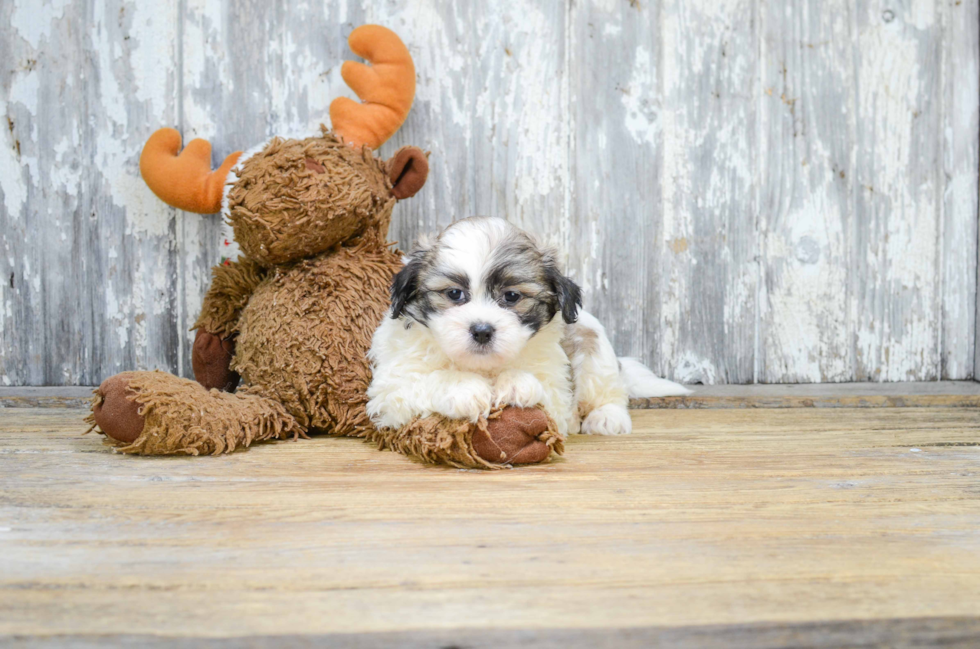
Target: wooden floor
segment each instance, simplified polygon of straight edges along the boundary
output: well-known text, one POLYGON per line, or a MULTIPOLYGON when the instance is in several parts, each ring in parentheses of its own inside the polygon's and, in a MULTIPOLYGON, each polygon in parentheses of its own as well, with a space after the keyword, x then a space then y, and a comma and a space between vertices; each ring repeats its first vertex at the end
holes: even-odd
POLYGON ((179 638, 184 646, 235 646, 245 636, 253 647, 319 646, 331 639, 347 646, 761 646, 980 646, 980 408, 927 408, 634 410, 635 434, 620 438, 573 437, 564 458, 543 466, 492 473, 427 467, 347 438, 269 444, 220 458, 138 458, 115 455, 95 435, 81 436, 83 410, 60 408, 0 408, 0 646, 155 646, 179 638))

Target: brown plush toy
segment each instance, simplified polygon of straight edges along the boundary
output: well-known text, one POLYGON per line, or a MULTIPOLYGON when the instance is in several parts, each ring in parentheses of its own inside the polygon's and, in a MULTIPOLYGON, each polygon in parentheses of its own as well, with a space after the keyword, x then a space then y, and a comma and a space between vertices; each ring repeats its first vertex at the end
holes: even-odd
POLYGON ((400 431, 375 431, 364 409, 371 376, 366 354, 373 332, 389 310, 389 283, 402 264, 400 254, 386 242, 393 205, 421 190, 428 172, 427 156, 416 147, 403 147, 386 163, 372 153, 401 126, 413 102, 415 70, 408 50, 393 31, 369 24, 351 32, 349 47, 373 65, 345 62, 341 76, 365 103, 338 98, 330 106, 333 129, 305 139, 273 138, 249 154, 232 153, 215 172, 210 169, 211 145, 195 139, 179 154, 181 136, 171 128, 158 131, 148 140, 140 160, 141 173, 152 190, 171 206, 201 214, 222 211, 231 224, 242 253, 237 261, 213 268, 213 280, 194 328, 193 367, 197 383, 162 372, 125 372, 105 380, 96 392, 89 421, 122 452, 136 454, 219 454, 248 446, 255 441, 307 436, 308 432, 362 437, 420 460, 483 468, 544 461, 552 451, 561 452, 561 441, 547 415, 537 409, 506 408, 475 424, 436 416, 416 420, 400 431))

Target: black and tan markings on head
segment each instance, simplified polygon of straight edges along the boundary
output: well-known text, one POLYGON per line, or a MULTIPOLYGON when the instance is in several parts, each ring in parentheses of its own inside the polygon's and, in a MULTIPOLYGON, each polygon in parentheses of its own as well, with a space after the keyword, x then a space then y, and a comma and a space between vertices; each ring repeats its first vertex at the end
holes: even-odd
POLYGON ((566 323, 575 323, 581 302, 581 292, 578 286, 560 272, 554 253, 537 245, 526 233, 508 224, 500 236, 500 219, 476 217, 456 223, 470 228, 465 239, 454 238, 451 248, 444 235, 432 243, 422 241, 409 257, 406 266, 396 275, 391 290, 393 319, 405 314, 424 325, 433 314, 474 301, 496 305, 515 314, 523 325, 536 332, 560 311, 566 323), (461 263, 461 258, 472 263, 461 263))

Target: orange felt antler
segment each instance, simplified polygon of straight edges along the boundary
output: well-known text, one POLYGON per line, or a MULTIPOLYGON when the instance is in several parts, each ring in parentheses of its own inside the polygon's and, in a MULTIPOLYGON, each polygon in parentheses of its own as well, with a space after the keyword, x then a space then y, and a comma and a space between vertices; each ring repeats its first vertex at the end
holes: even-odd
POLYGON ((187 211, 205 214, 220 212, 224 185, 227 175, 240 156, 241 151, 230 154, 217 170, 211 171, 211 144, 203 139, 192 140, 178 156, 182 139, 176 129, 164 128, 153 133, 144 146, 140 159, 140 172, 150 189, 167 204, 187 211))
POLYGON ((371 66, 351 61, 343 63, 341 74, 346 83, 365 103, 358 103, 346 97, 337 98, 330 104, 330 114, 334 132, 342 137, 349 144, 376 149, 395 133, 405 120, 413 102, 415 87, 415 68, 408 49, 393 31, 377 25, 362 25, 350 34, 348 42, 352 51, 371 62, 371 66))

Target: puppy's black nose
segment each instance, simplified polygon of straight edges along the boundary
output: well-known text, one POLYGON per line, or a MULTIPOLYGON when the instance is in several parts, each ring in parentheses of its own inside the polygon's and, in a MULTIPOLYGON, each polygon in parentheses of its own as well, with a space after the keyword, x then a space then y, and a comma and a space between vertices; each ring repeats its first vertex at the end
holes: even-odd
POLYGON ((470 330, 471 335, 476 342, 482 345, 490 342, 494 333, 494 327, 487 323, 478 323, 471 325, 470 330))

